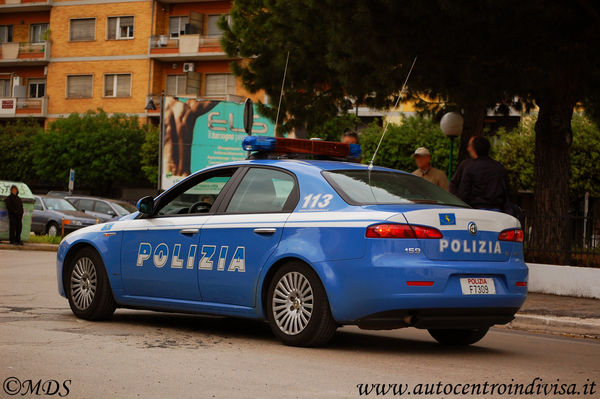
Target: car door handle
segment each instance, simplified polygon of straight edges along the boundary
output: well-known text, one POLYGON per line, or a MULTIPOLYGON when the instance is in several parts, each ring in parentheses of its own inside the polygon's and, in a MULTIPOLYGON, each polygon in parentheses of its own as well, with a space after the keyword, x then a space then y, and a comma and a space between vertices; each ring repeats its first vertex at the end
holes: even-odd
POLYGON ((257 228, 252 231, 257 234, 262 234, 264 235, 273 234, 276 232, 276 228, 257 228))
POLYGON ((199 229, 195 229, 191 228, 193 229, 184 229, 180 230, 180 233, 186 235, 193 235, 198 233, 199 231, 199 229))

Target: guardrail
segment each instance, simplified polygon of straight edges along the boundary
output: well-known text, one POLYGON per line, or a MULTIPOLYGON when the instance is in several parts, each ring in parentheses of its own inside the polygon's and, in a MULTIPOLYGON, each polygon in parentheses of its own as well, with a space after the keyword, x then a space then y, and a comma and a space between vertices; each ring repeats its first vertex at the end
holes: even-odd
POLYGON ((29 59, 36 60, 44 59, 45 60, 49 59, 50 53, 50 42, 45 42, 40 43, 24 42, 16 42, 0 43, 0 61, 11 60, 17 60, 21 61, 29 59))
POLYGON ((47 97, 37 98, 18 98, 11 97, 7 98, 0 98, 0 117, 46 116, 47 112, 47 105, 48 99, 47 97))
POLYGON ((157 35, 149 37, 149 45, 150 53, 154 53, 158 54, 166 52, 191 53, 201 52, 201 48, 211 47, 220 49, 220 36, 205 36, 193 34, 191 35, 183 35, 178 38, 171 38, 167 35, 157 35))

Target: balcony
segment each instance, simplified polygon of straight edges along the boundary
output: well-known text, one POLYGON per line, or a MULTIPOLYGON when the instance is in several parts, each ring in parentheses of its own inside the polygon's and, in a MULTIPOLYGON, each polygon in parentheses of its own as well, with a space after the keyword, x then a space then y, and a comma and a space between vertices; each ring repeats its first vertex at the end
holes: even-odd
POLYGON ((18 98, 10 97, 8 98, 0 98, 0 118, 31 117, 45 117, 47 114, 47 107, 48 99, 47 97, 37 98, 18 98))
POLYGON ((149 40, 149 51, 150 57, 167 61, 196 60, 226 60, 230 58, 225 54, 220 45, 220 36, 204 36, 197 34, 191 34, 187 35, 182 35, 178 38, 170 38, 166 35, 151 36, 149 40))
POLYGON ((52 0, 0 0, 0 13, 6 13, 36 11, 46 11, 51 9, 52 5, 52 0))
POLYGON ((0 46, 0 66, 13 66, 26 64, 29 65, 45 65, 48 63, 50 56, 50 41, 40 43, 19 42, 1 43, 0 46))

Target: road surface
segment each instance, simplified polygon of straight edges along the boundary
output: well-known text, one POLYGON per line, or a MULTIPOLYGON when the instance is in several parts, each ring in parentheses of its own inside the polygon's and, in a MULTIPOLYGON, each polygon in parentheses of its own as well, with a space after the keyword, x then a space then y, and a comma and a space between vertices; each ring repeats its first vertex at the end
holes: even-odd
POLYGON ((118 310, 110 322, 87 322, 73 317, 66 300, 57 294, 55 271, 55 253, 2 250, 0 254, 0 383, 0 398, 9 397, 7 390, 18 397, 41 381, 38 392, 43 394, 43 389, 71 398, 327 398, 394 397, 393 390, 408 389, 413 397, 519 397, 516 384, 523 384, 523 396, 530 383, 534 394, 526 397, 544 397, 544 384, 558 384, 545 389, 560 394, 561 386, 565 393, 556 397, 600 397, 600 341, 538 335, 495 328, 477 345, 470 347, 442 347, 425 332, 412 329, 379 332, 363 331, 351 326, 340 329, 328 347, 313 349, 286 347, 275 340, 266 324, 254 321, 126 310, 118 310), (376 395, 376 389, 389 390, 386 395, 376 395), (580 395, 567 395, 570 390, 580 395), (491 384, 498 384, 491 393, 491 384))

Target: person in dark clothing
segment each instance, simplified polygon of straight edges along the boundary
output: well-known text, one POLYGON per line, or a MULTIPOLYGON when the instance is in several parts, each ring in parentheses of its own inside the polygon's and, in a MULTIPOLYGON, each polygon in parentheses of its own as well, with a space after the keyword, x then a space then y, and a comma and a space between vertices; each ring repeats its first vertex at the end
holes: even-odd
MULTIPOLYGON (((458 196, 458 189, 465 169, 470 162, 472 162, 472 158, 469 158, 462 161, 459 165, 457 169, 451 179, 449 183, 449 191, 456 196, 458 196)), ((472 142, 475 137, 471 137, 468 144, 469 147, 472 146, 472 142)))
POLYGON ((23 203, 21 199, 18 195, 19 192, 17 187, 14 184, 11 188, 11 193, 5 200, 9 218, 9 238, 11 244, 19 245, 23 245, 21 239, 22 223, 23 213, 24 215, 23 203))
POLYGON ((489 141, 483 137, 477 136, 471 140, 467 149, 472 159, 471 161, 465 164, 458 185, 457 196, 474 208, 501 211, 504 209, 508 197, 507 170, 498 162, 489 157, 490 145, 489 141))

